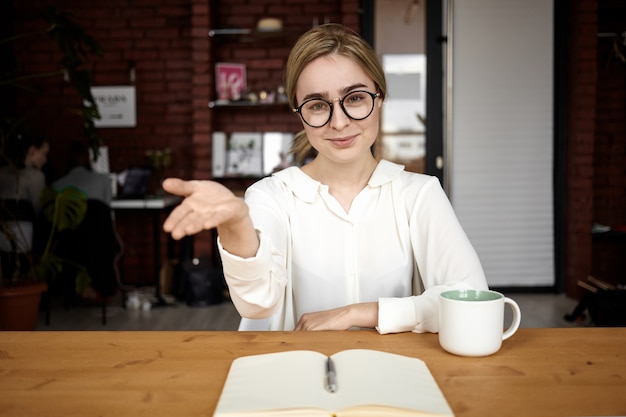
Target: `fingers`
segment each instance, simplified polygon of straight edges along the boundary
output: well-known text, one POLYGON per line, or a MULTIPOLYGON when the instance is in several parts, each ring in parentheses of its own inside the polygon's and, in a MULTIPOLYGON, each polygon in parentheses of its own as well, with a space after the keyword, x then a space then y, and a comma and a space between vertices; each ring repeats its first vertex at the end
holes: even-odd
POLYGON ((178 240, 184 237, 201 231, 202 229, 196 225, 197 221, 193 211, 193 206, 187 200, 191 194, 195 191, 196 187, 195 183, 191 181, 186 181, 176 178, 168 178, 163 181, 163 186, 164 190, 172 194, 187 197, 182 203, 172 210, 163 224, 163 230, 168 233, 171 233, 172 238, 178 240))
POLYGON ((298 331, 305 331, 310 330, 307 326, 303 321, 302 318, 301 318, 296 325, 295 329, 293 330, 298 331))
POLYGON ((193 235, 203 230, 207 230, 217 226, 215 218, 211 213, 195 211, 192 205, 184 202, 173 210, 164 223, 163 228, 165 232, 171 233, 172 238, 178 240, 186 236, 193 235))
POLYGON ((191 194, 195 188, 195 185, 193 181, 184 181, 180 179, 176 178, 168 178, 163 181, 162 185, 164 190, 172 194, 182 196, 187 196, 191 194))
POLYGON ((166 191, 185 197, 181 203, 173 209, 163 224, 163 230, 177 240, 189 235, 195 234, 203 230, 207 230, 215 227, 237 215, 232 202, 238 201, 230 191, 221 185, 206 181, 185 181, 174 178, 170 178, 164 181, 163 186, 166 191))
POLYGON ((163 186, 164 190, 172 194, 185 197, 182 203, 172 210, 163 225, 164 232, 171 233, 173 239, 177 240, 189 235, 197 233, 202 230, 202 226, 198 226, 198 215, 194 211, 194 205, 190 203, 190 199, 193 199, 192 195, 201 187, 198 181, 186 181, 176 178, 168 178, 163 181, 163 186))
POLYGON ((307 313, 302 315, 295 328, 296 331, 304 331, 327 330, 337 330, 333 322, 331 317, 328 312, 317 312, 315 313, 307 313))
POLYGON ((378 303, 374 302, 362 303, 349 305, 329 310, 307 313, 303 314, 296 325, 295 330, 303 330, 307 331, 314 330, 347 330, 354 326, 361 327, 372 328, 377 325, 378 309, 378 303))
POLYGON ((174 209, 167 218, 163 225, 164 232, 171 233, 172 238, 178 240, 188 235, 193 234, 193 223, 190 223, 188 216, 193 215, 191 208, 183 204, 181 204, 174 209), (187 220, 183 222, 186 218, 187 220))

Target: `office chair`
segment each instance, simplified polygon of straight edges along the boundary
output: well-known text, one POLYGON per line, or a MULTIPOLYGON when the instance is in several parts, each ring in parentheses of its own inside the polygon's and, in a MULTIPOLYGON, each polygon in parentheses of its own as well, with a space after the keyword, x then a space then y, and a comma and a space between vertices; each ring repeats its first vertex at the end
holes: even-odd
MULTIPOLYGON (((118 288, 117 270, 115 266, 121 247, 118 241, 111 210, 107 204, 99 200, 93 199, 88 199, 86 212, 82 222, 74 229, 65 229, 56 233, 55 242, 55 255, 67 261, 66 265, 76 265, 64 268, 60 275, 56 277, 54 284, 64 293, 66 307, 75 304, 77 295, 76 290, 76 277, 80 267, 85 268, 91 279, 91 286, 101 299, 102 317, 102 324, 106 326, 106 312, 107 298, 113 296, 118 288)), ((41 216, 37 225, 37 235, 47 236, 51 226, 47 220, 41 216)), ((41 241, 35 245, 40 247, 41 241)))
POLYGON ((0 252, 2 267, 2 277, 6 278, 18 274, 24 274, 28 272, 31 267, 30 257, 29 257, 33 244, 33 235, 35 219, 36 218, 33 206, 29 200, 21 199, 3 199, 0 203, 0 252))

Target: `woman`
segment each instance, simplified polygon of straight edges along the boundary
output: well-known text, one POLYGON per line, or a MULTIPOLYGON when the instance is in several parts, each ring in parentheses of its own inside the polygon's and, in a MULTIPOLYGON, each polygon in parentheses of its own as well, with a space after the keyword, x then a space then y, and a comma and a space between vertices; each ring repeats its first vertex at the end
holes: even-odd
POLYGON ((112 199, 112 192, 111 181, 108 175, 93 171, 91 167, 89 150, 86 144, 81 141, 74 141, 69 144, 67 152, 68 158, 68 169, 65 175, 58 179, 52 184, 53 188, 59 191, 66 187, 74 187, 82 191, 88 199, 93 199, 98 200, 110 207, 112 199))
POLYGON ((291 52, 286 67, 285 87, 291 107, 300 117, 304 129, 294 140, 293 152, 299 161, 313 154, 313 159, 301 167, 288 168, 258 182, 247 189, 245 202, 217 183, 168 179, 163 185, 167 191, 186 197, 165 222, 164 227, 176 239, 216 226, 219 238, 218 245, 233 302, 244 319, 241 327, 251 327, 245 319, 268 319, 264 323, 272 330, 336 330, 356 327, 377 328, 380 333, 438 331, 438 293, 451 288, 486 288, 487 284, 478 257, 458 222, 437 178, 404 171, 403 167, 386 161, 378 162, 373 153, 374 144, 379 136, 381 106, 386 94, 384 73, 374 52, 364 40, 339 24, 327 24, 312 29, 301 37, 291 52))
POLYGON ((5 145, 6 160, 0 161, 3 165, 0 169, 0 228, 0 264, 3 276, 9 276, 15 272, 15 268, 19 268, 22 274, 26 274, 31 266, 28 255, 32 249, 33 243, 34 223, 40 208, 40 196, 46 184, 45 176, 41 170, 46 163, 49 145, 43 138, 27 135, 12 138, 5 145))
POLYGON ((7 151, 8 161, 5 161, 6 165, 0 169, 0 198, 5 199, 25 200, 30 201, 35 212, 39 212, 40 202, 40 195, 46 185, 46 180, 42 170, 47 161, 47 157, 50 147, 48 142, 40 136, 24 136, 17 139, 10 141, 7 151))

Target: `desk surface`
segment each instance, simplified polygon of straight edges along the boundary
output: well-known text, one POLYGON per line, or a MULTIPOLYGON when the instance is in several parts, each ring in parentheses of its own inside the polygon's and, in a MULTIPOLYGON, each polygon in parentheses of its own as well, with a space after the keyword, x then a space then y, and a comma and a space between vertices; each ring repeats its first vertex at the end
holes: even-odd
POLYGON ((232 360, 245 355, 297 349, 312 349, 328 354, 351 348, 376 349, 421 358, 426 362, 449 402, 456 416, 510 416, 626 415, 626 328, 570 328, 566 329, 521 329, 493 356, 482 358, 462 358, 446 353, 438 346, 437 334, 413 334, 380 335, 373 331, 313 332, 0 332, 0 408, 3 416, 31 415, 46 416, 211 416, 232 360))
POLYGON ((114 199, 111 203, 111 208, 114 209, 161 209, 170 207, 178 203, 181 199, 179 196, 169 195, 163 196, 149 196, 143 199, 114 199))

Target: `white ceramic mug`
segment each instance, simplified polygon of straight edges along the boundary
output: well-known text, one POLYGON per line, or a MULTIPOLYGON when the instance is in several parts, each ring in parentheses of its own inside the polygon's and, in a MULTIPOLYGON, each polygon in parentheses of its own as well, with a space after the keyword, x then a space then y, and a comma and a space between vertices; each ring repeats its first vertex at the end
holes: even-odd
POLYGON ((487 290, 452 290, 441 293, 439 300, 439 340, 441 347, 452 354, 475 357, 491 355, 499 350, 503 341, 512 336, 517 330, 521 322, 521 312, 517 303, 511 299, 495 291, 487 290), (512 322, 508 329, 504 330, 504 305, 509 304, 513 312, 512 322))

